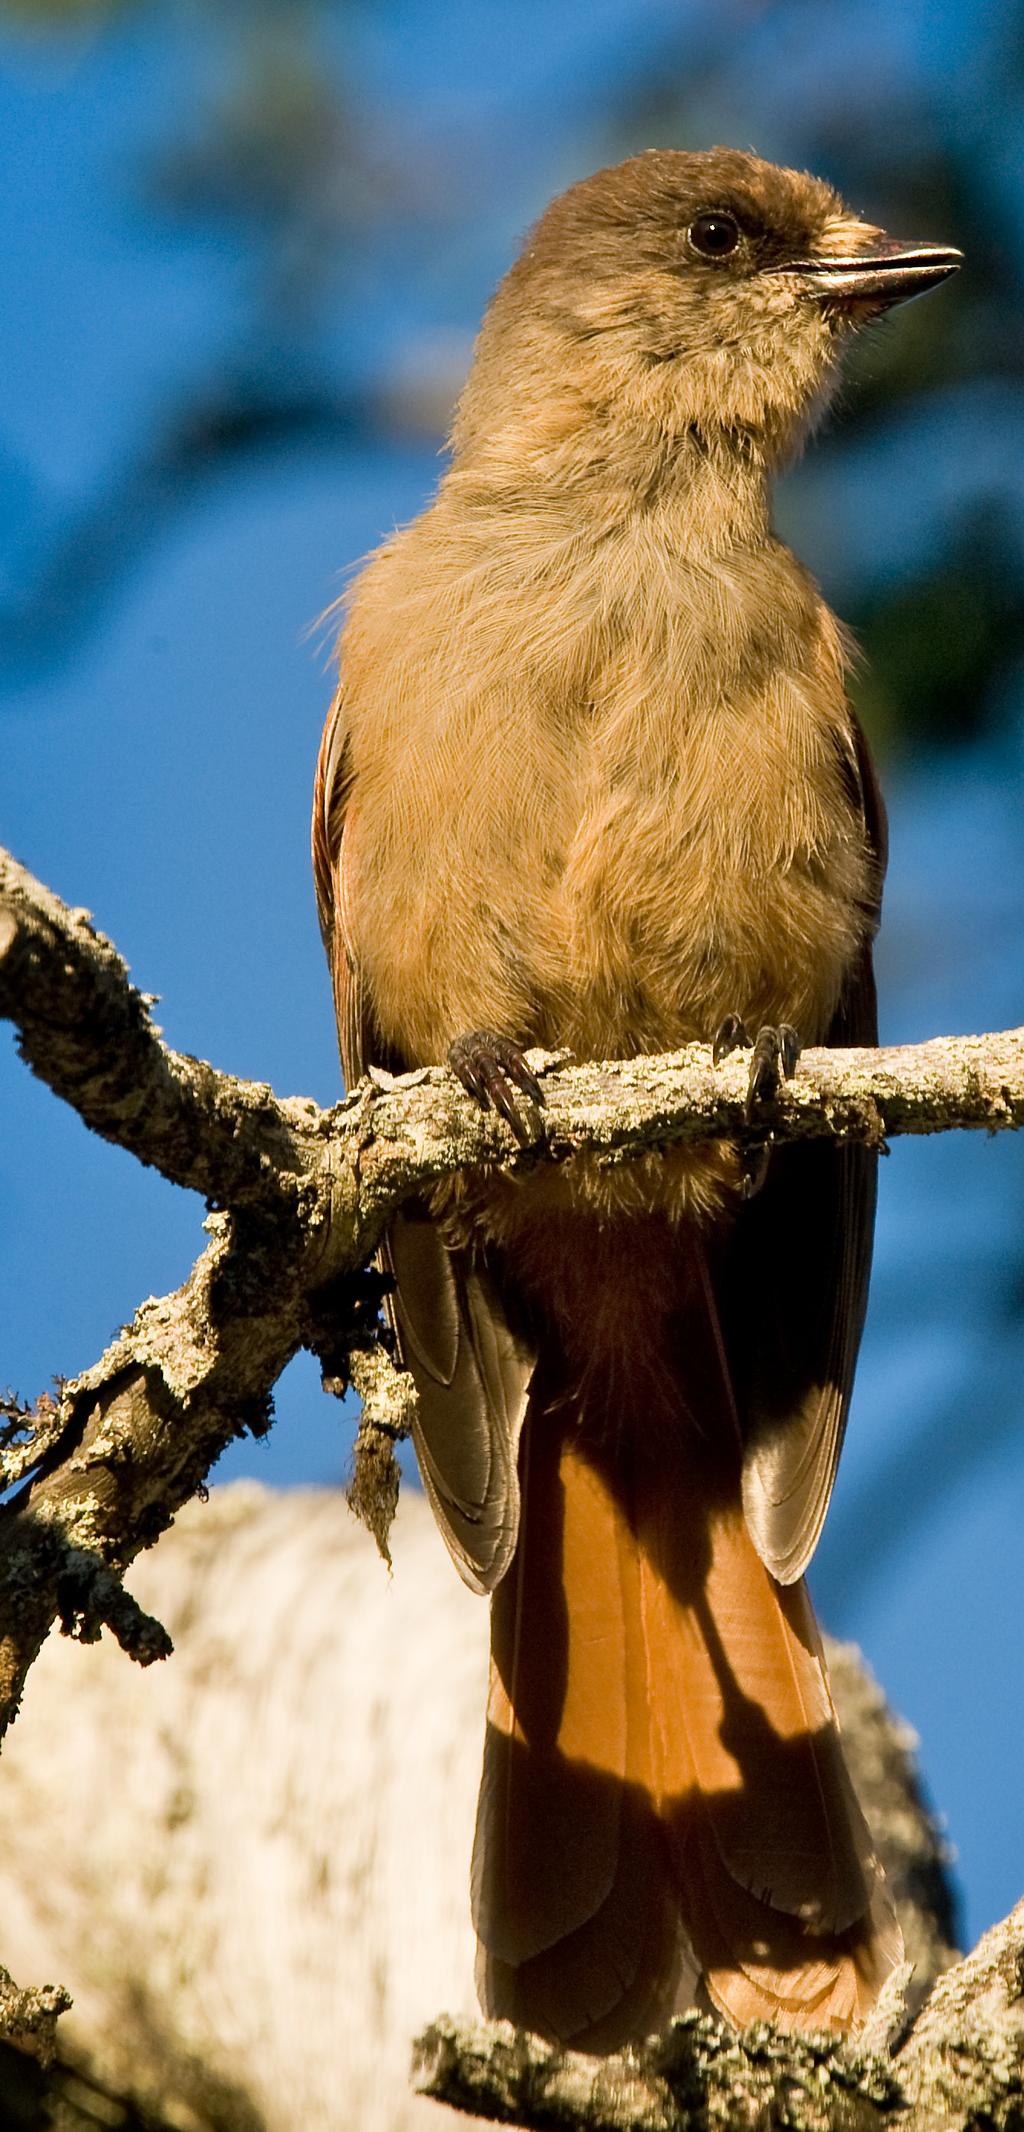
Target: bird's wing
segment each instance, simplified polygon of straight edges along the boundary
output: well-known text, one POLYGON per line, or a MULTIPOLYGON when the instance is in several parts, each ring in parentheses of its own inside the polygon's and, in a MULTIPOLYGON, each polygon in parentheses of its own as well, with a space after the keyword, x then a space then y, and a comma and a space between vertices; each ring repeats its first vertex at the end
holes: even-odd
MULTIPOLYGON (((424 1485, 443 1536, 463 1579, 478 1592, 492 1591, 512 1561, 519 1525, 518 1442, 536 1355, 511 1315, 485 1254, 447 1250, 423 1206, 411 1201, 393 1218, 380 1258, 396 1282, 390 1312, 401 1358, 416 1383, 419 1411, 412 1431, 424 1485)), ((347 838, 353 819, 352 773, 346 739, 343 691, 339 691, 325 727, 315 778, 311 843, 318 912, 332 979, 345 1086, 352 1087, 369 1064, 381 1064, 396 1072, 411 1063, 387 1048, 377 1031, 352 921, 347 838)))
MULTIPOLYGON (((828 1506, 845 1430, 854 1370, 866 1309, 875 1213, 877 1154, 872 1149, 817 1140, 776 1151, 764 1189, 741 1211, 718 1284, 722 1321, 744 1439, 743 1502, 749 1530, 764 1563, 782 1584, 794 1583, 802 1574, 813 1554, 828 1506)), ((851 800, 875 854, 875 895, 863 948, 848 977, 826 1041, 833 1046, 876 1044, 877 1013, 871 946, 877 928, 886 855, 885 811, 863 734, 854 720, 849 756, 845 760, 851 800)))
POLYGON ((384 1064, 383 1048, 375 1039, 366 996, 366 989, 353 936, 349 904, 346 835, 351 819, 351 777, 342 693, 338 692, 326 722, 316 765, 311 830, 312 859, 318 918, 330 969, 345 1087, 352 1088, 369 1063, 384 1064))

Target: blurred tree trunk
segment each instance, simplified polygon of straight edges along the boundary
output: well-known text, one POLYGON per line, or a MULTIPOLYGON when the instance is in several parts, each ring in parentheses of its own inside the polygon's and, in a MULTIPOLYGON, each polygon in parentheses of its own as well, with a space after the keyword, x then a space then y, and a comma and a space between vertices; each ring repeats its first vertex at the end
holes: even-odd
MULTIPOLYGON (((57 1974, 75 1999, 59 2030, 60 2055, 101 2086, 23 2073, 20 2115, 14 2114, 12 2062, 0 2068, 9 2123, 36 2132, 54 2107, 60 2128, 161 2124, 196 2132, 423 2132, 441 2122, 437 2105, 409 2091, 411 2042, 443 2010, 466 2021, 476 2012, 467 1884, 487 1682, 487 1610, 455 1577, 422 1496, 407 1491, 395 1526, 395 1574, 390 1578, 338 1492, 274 1494, 240 1483, 190 1507, 131 1577, 139 1600, 168 1623, 177 1647, 173 1663, 138 1674, 107 1641, 84 1651, 51 1637, 4 1753, 0 1885, 4 1953, 22 1982, 57 1974)), ((919 1991, 951 1960, 953 1924, 941 1842, 916 1787, 907 1739, 850 1651, 832 1648, 833 1675, 855 1779, 897 1892, 919 1991)))

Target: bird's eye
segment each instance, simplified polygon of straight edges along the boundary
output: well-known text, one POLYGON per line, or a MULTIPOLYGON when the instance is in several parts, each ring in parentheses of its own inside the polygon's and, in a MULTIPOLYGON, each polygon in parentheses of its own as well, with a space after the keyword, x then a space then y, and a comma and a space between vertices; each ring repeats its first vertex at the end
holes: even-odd
POLYGON ((739 224, 733 215, 725 211, 707 211, 698 215, 690 225, 687 233, 691 247, 703 257, 711 259, 724 258, 736 250, 739 244, 741 233, 739 224))

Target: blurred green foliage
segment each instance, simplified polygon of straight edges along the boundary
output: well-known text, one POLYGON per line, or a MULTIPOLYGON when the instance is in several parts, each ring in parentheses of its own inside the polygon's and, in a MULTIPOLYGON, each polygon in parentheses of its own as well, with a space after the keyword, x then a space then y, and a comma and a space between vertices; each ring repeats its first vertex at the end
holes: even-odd
POLYGON ((1003 512, 986 508, 958 530, 956 540, 930 568, 913 573, 864 601, 856 617, 856 634, 865 660, 852 685, 858 708, 875 736, 892 746, 912 747, 954 741, 999 713, 1010 684, 1019 681, 1024 650, 1024 582, 1014 562, 1014 542, 1003 512))
POLYGON ((0 0, 0 21, 6 20, 23 29, 45 31, 91 26, 139 4, 139 0, 0 0))

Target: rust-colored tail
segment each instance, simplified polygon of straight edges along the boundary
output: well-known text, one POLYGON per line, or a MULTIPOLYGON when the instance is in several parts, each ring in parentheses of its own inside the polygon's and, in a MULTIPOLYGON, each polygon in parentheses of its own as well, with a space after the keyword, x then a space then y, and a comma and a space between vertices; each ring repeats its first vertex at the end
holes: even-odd
POLYGON ((517 1555, 492 1604, 492 1686, 472 1877, 484 2010, 586 2050, 608 2050, 661 2026, 672 2012, 694 2004, 715 2007, 736 2024, 767 2016, 784 2026, 849 2031, 860 2023, 902 1950, 899 1929, 845 1768, 817 1628, 803 1583, 780 1588, 759 1559, 742 1518, 739 1450, 725 1387, 714 1398, 713 1334, 705 1324, 702 1367, 692 1336, 693 1395, 675 1352, 671 1398, 654 1397, 617 1389, 614 1415, 594 1373, 570 1395, 540 1368, 522 1445, 523 1518, 517 1555))

